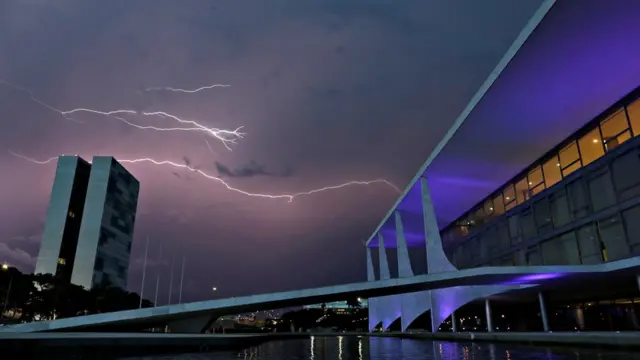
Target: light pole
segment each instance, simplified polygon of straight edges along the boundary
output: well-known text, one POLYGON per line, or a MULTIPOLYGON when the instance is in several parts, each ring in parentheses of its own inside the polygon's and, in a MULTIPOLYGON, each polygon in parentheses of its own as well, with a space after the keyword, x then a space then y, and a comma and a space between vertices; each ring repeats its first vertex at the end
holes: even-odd
POLYGON ((147 263, 148 247, 149 243, 149 239, 148 235, 146 239, 145 254, 144 259, 142 276, 142 280, 139 303, 139 308, 142 308, 143 298, 144 289, 146 273, 147 263))
POLYGON ((181 277, 180 282, 179 299, 178 303, 181 304, 182 302, 183 281, 184 277, 185 263, 185 258, 183 255, 182 262, 181 277))
MULTIPOLYGON (((8 303, 11 290, 12 286, 13 274, 10 274, 9 282, 4 302, 2 315, 3 317, 6 312, 8 303)), ((2 271, 9 271, 9 265, 5 263, 2 266, 2 271)))

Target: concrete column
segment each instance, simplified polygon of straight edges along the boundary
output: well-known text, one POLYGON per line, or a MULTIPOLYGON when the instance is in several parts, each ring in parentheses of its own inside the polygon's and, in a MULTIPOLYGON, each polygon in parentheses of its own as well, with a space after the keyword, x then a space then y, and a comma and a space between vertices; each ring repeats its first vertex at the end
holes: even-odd
POLYGON ((386 280, 391 278, 390 271, 387 259, 387 255, 383 237, 380 232, 378 235, 378 241, 379 247, 378 245, 379 255, 379 276, 380 280, 386 280))
POLYGON ((436 216, 431 197, 427 179, 423 177, 421 180, 421 185, 423 212, 424 229, 425 233, 427 258, 427 265, 428 273, 431 274, 441 272, 454 271, 458 270, 449 261, 444 251, 436 216))
POLYGON ((550 330, 546 308, 545 300, 543 295, 540 291, 540 293, 538 293, 538 299, 540 307, 540 312, 542 320, 543 327, 543 331, 545 332, 549 332, 550 330))
POLYGON ((486 318, 487 328, 488 332, 493 332, 492 314, 491 311, 490 301, 489 299, 485 299, 485 306, 486 318))
POLYGON ((398 273, 398 277, 410 277, 415 275, 412 269, 405 235, 404 230, 402 219, 400 212, 396 210, 394 214, 395 218, 396 242, 397 253, 398 273))
MULTIPOLYGON (((379 321, 379 317, 378 308, 377 304, 378 300, 377 298, 367 298, 368 306, 368 329, 371 333, 377 325, 379 321)), ((375 271, 372 258, 372 249, 368 247, 365 247, 367 260, 367 281, 376 281, 375 271)))
POLYGON ((457 321, 457 320, 456 316, 455 311, 451 313, 451 317, 452 331, 454 333, 458 332, 457 321))
POLYGON ((374 265, 373 264, 371 250, 369 247, 366 247, 367 265, 367 281, 374 281, 376 280, 375 275, 374 265))

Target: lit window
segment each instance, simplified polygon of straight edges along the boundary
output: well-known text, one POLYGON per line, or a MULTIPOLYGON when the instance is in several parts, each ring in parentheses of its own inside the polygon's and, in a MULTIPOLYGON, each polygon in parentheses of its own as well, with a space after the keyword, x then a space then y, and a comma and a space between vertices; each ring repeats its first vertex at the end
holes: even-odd
POLYGON ((628 128, 629 127, 624 109, 620 109, 611 116, 601 122, 600 126, 602 133, 603 140, 608 151, 614 148, 632 137, 628 128))
POLYGON ((529 190, 526 176, 516 183, 515 188, 517 202, 518 204, 522 204, 523 203, 529 199, 529 190))
POLYGON ((551 187, 562 179, 560 164, 559 159, 555 156, 544 163, 543 168, 544 177, 545 183, 547 188, 551 187))
POLYGON ((584 167, 604 155, 604 149, 601 138, 599 129, 597 128, 588 133, 584 136, 578 141, 583 165, 584 167))
POLYGON ((562 176, 565 177, 581 167, 580 160, 580 154, 578 150, 578 146, 576 142, 572 140, 572 142, 560 150, 559 155, 559 159, 562 171, 562 176))
POLYGON ((514 186, 510 184, 510 185, 507 186, 503 192, 503 196, 506 210, 510 210, 511 209, 517 205, 516 199, 516 195, 515 191, 514 186))
POLYGON ((73 211, 69 211, 68 216, 72 218, 75 218, 75 213, 73 211))
POLYGON ((535 194, 539 192, 544 189, 544 180, 542 174, 541 166, 537 166, 531 170, 528 174, 528 184, 531 191, 531 195, 535 194))
POLYGON ((496 216, 498 216, 504 214, 505 209, 502 194, 500 194, 493 198, 494 212, 496 216))
POLYGON ((58 264, 62 265, 66 265, 66 259, 60 258, 58 258, 58 264))
POLYGON ((627 111, 633 132, 635 136, 640 135, 640 98, 627 107, 627 111))

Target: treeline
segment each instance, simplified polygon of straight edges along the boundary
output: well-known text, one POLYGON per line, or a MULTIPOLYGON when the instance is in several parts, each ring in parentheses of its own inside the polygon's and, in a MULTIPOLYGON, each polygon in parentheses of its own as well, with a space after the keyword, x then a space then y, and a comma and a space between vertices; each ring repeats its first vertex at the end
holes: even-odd
MULTIPOLYGON (((2 301, 2 314, 3 322, 25 322, 47 320, 132 309, 139 308, 140 299, 138 294, 130 292, 114 287, 101 287, 87 290, 80 286, 65 282, 49 274, 24 274, 13 268, 0 272, 0 301, 2 301)), ((154 305, 149 301, 143 300, 142 307, 150 307, 154 305)))

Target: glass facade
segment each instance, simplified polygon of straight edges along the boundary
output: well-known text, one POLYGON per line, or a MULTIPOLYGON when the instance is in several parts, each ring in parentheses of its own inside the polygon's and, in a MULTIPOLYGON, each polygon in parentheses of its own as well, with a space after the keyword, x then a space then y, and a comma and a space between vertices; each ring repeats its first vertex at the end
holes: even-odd
POLYGON ((82 218, 84 203, 88 184, 91 165, 79 157, 73 156, 61 156, 58 160, 56 173, 47 212, 46 220, 35 271, 36 274, 52 274, 66 281, 70 281, 82 218))
POLYGON ((559 145, 441 232, 446 251, 452 262, 461 268, 481 266, 518 265, 594 264, 640 254, 640 166, 640 116, 640 88, 631 94, 559 145))
POLYGON ((130 256, 139 190, 139 182, 129 173, 112 157, 94 157, 85 204, 85 208, 76 255, 76 262, 70 282, 89 288, 97 286, 114 286, 126 289, 130 256))

